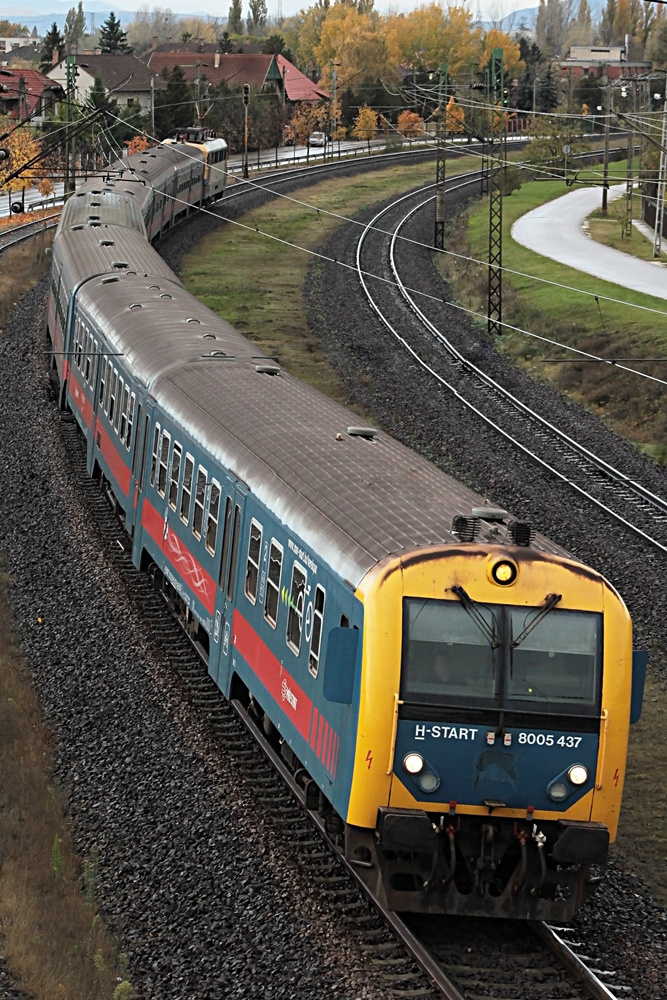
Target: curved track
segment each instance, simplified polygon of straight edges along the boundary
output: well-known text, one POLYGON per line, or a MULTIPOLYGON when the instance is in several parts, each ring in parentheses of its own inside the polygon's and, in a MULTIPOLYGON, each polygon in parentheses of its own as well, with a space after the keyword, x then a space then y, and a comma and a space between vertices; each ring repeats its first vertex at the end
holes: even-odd
MULTIPOLYGON (((657 495, 565 433, 470 361, 426 314, 417 301, 419 293, 405 285, 401 279, 401 255, 411 252, 413 243, 400 235, 419 213, 432 212, 433 195, 426 195, 427 189, 401 198, 385 208, 370 221, 358 240, 356 258, 358 276, 370 306, 393 336, 442 388, 450 392, 480 419, 550 473, 553 477, 662 552, 667 554, 667 499, 657 495), (410 332, 417 325, 444 348, 445 362, 437 369, 423 357, 410 332), (388 287, 370 280, 369 275, 381 272, 396 284, 388 287)), ((455 181, 457 186, 474 184, 478 178, 455 181)))

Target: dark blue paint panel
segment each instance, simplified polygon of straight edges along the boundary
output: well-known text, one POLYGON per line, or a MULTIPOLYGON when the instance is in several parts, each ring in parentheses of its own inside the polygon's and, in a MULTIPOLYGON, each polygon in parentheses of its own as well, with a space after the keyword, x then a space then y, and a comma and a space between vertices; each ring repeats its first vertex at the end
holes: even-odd
POLYGON ((512 737, 508 747, 498 737, 492 746, 487 743, 488 726, 399 720, 395 759, 395 772, 418 801, 455 801, 460 804, 481 805, 484 799, 501 801, 509 808, 523 809, 531 805, 538 810, 565 810, 589 792, 594 785, 598 746, 598 734, 576 733, 559 729, 505 729, 504 733, 512 737), (440 777, 440 786, 431 794, 422 792, 415 779, 405 771, 402 762, 408 752, 417 752, 425 759, 427 766, 440 777), (564 801, 556 802, 547 795, 547 786, 575 764, 582 764, 587 768, 589 777, 586 783, 577 787, 570 785, 570 793, 564 801))

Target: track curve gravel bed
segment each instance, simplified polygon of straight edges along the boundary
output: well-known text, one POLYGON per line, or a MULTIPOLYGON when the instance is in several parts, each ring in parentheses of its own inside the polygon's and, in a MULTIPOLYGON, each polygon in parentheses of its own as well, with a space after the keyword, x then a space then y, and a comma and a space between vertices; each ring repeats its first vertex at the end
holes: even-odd
MULTIPOLYGON (((70 475, 45 367, 45 279, 18 303, 0 338, 0 515, 0 549, 8 575, 17 630, 57 747, 56 779, 66 791, 77 850, 85 857, 96 843, 99 849, 99 894, 103 912, 129 956, 131 979, 142 997, 183 1000, 207 997, 379 1000, 387 990, 318 894, 297 874, 288 846, 254 814, 236 766, 220 760, 200 719, 185 703, 147 629, 125 598, 114 568, 106 562, 84 501, 70 475)), ((664 649, 666 624, 651 598, 664 562, 542 477, 438 391, 394 345, 362 303, 346 269, 317 262, 312 266, 306 290, 311 328, 346 385, 351 399, 395 436, 546 533, 613 580, 626 597, 637 622, 639 643, 664 649)), ((667 919, 635 877, 616 864, 595 898, 575 921, 583 939, 645 1000, 664 996, 667 973, 667 919)), ((534 405, 662 492, 667 494, 667 477, 571 402, 531 380, 495 352, 484 335, 455 314, 447 320, 450 337, 534 405)), ((204 218, 175 233, 160 248, 172 267, 214 222, 204 218)), ((353 260, 351 226, 338 231, 324 249, 339 259, 353 260)), ((430 262, 415 254, 413 285, 443 289, 430 262)), ((0 998, 20 996, 3 979, 0 967, 0 998)))

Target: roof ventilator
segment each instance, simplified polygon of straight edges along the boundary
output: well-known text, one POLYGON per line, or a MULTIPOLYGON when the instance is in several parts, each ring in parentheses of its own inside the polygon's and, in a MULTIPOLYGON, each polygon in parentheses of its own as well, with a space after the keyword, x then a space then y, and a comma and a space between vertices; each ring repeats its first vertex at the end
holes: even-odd
POLYGON ((376 428, 365 426, 350 426, 346 429, 349 436, 356 437, 361 437, 368 440, 373 440, 378 437, 378 432, 376 428))
POLYGON ((507 511, 498 508, 488 507, 476 507, 471 510, 472 516, 488 522, 502 523, 507 516, 507 511))
POLYGON ((513 520, 508 524, 508 532, 515 545, 520 546, 529 546, 531 542, 534 532, 532 527, 528 522, 513 520))
POLYGON ((452 523, 452 533, 457 535, 462 542, 470 542, 474 541, 476 535, 479 527, 479 518, 460 514, 454 516, 452 523))
POLYGON ((273 376, 280 374, 281 370, 280 366, 275 364, 256 364, 254 368, 256 372, 273 376))

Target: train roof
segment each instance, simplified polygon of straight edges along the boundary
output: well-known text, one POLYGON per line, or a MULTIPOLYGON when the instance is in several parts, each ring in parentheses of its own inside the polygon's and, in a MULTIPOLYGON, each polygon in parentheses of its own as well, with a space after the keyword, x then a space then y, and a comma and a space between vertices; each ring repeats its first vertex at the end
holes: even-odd
POLYGON ((161 275, 107 274, 94 277, 82 286, 77 298, 77 304, 82 313, 103 335, 108 346, 124 359, 121 363, 141 384, 149 386, 156 377, 173 366, 194 360, 251 358, 259 362, 268 360, 263 353, 229 324, 187 292, 171 272, 167 270, 161 275))
POLYGON ((53 257, 61 266, 66 289, 71 292, 83 281, 93 276, 134 272, 141 275, 150 275, 157 279, 168 281, 180 286, 180 281, 140 232, 119 226, 81 226, 61 230, 54 240, 53 257))
MULTIPOLYGON (((197 442, 218 462, 232 471, 259 499, 310 547, 356 588, 366 573, 385 556, 416 547, 438 544, 460 544, 460 538, 451 532, 453 516, 465 514, 484 503, 482 498, 382 432, 351 426, 355 419, 348 410, 274 366, 255 365, 246 360, 189 363, 157 378, 152 391, 160 407, 177 423, 187 426, 197 442)), ((568 553, 542 536, 536 536, 535 548, 567 557, 568 553)))
POLYGON ((95 181, 89 182, 86 187, 72 195, 65 204, 59 221, 58 232, 70 227, 85 225, 95 227, 106 224, 133 229, 142 234, 143 238, 147 239, 141 206, 133 192, 129 194, 97 178, 95 181))

